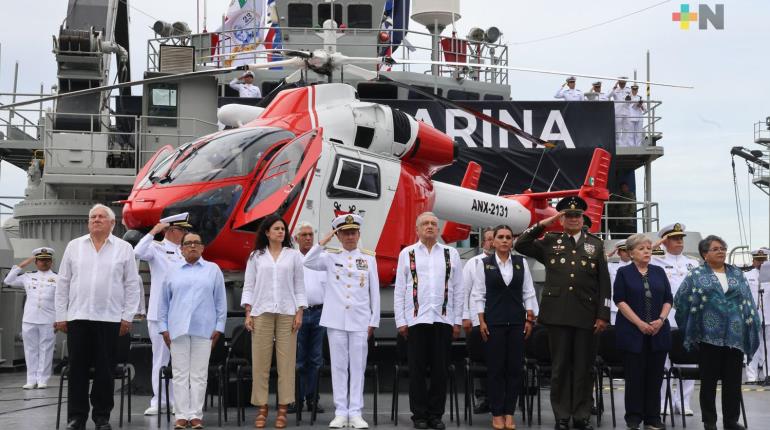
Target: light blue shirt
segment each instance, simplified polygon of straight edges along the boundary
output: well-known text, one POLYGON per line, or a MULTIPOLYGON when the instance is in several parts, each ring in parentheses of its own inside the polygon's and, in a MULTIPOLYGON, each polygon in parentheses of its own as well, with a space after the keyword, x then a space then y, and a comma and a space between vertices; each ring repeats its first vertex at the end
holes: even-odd
POLYGON ((163 283, 163 294, 159 303, 158 316, 159 332, 169 331, 171 339, 186 335, 206 338, 210 338, 214 330, 224 333, 227 311, 224 280, 222 272, 217 265, 200 258, 194 264, 187 263, 169 272, 163 283))

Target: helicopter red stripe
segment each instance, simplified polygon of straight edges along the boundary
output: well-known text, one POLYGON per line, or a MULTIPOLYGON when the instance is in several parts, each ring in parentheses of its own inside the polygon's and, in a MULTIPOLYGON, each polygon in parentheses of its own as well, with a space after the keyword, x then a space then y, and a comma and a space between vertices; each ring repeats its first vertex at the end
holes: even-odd
POLYGON ((303 186, 304 187, 291 216, 291 220, 289 224, 289 231, 293 233, 298 219, 305 201, 310 190, 317 163, 315 163, 308 172, 305 178, 303 186))

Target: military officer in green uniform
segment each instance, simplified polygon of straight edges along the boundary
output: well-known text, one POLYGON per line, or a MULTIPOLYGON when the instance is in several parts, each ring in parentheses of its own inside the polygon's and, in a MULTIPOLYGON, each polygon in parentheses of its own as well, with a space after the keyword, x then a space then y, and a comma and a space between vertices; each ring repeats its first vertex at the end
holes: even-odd
POLYGON ((598 340, 597 334, 607 327, 610 316, 610 281, 602 240, 583 229, 584 223, 583 214, 587 207, 586 201, 576 196, 562 199, 556 206, 559 213, 537 223, 524 232, 518 239, 515 247, 516 251, 536 259, 546 267, 546 278, 541 301, 538 322, 547 327, 552 364, 551 389, 551 401, 556 420, 556 430, 568 430, 571 417, 574 429, 593 429, 590 422, 593 385, 591 371, 596 355, 598 340), (541 238, 546 228, 560 220, 563 232, 548 232, 541 238))

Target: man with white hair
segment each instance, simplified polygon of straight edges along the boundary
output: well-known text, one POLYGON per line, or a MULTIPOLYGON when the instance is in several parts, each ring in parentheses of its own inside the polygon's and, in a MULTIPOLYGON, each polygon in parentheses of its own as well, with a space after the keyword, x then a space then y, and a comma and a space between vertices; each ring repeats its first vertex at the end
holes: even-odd
POLYGON ((96 203, 89 212, 88 234, 70 241, 67 246, 62 258, 55 296, 56 329, 66 333, 69 353, 68 420, 67 430, 83 430, 89 413, 89 369, 93 367, 93 383, 90 395, 93 410, 91 415, 97 430, 112 430, 108 420, 113 407, 115 354, 118 336, 128 335, 140 299, 141 283, 132 247, 129 243, 111 234, 115 224, 115 214, 109 207, 96 203))
MULTIPOLYGON (((297 408, 303 409, 303 401, 307 403, 307 410, 312 412, 315 407, 317 413, 323 413, 324 409, 317 405, 316 387, 318 382, 318 372, 323 362, 323 340, 326 333, 326 328, 320 324, 327 278, 326 272, 303 267, 306 297, 308 301, 308 307, 304 309, 302 324, 297 334, 297 354, 296 363, 299 380, 299 395, 295 404, 289 406, 288 413, 295 413, 297 408)), ((300 252, 305 256, 314 244, 314 230, 312 225, 305 221, 300 221, 295 230, 295 239, 300 252)))
POLYGON ((410 407, 414 428, 442 430, 446 427, 442 420, 445 409, 450 345, 453 338, 459 337, 462 322, 464 292, 461 260, 456 249, 438 242, 438 219, 432 212, 424 212, 416 218, 416 230, 419 241, 403 249, 399 254, 394 293, 394 306, 395 320, 399 333, 407 342, 410 383, 409 390, 410 407), (429 375, 430 387, 425 383, 429 375))

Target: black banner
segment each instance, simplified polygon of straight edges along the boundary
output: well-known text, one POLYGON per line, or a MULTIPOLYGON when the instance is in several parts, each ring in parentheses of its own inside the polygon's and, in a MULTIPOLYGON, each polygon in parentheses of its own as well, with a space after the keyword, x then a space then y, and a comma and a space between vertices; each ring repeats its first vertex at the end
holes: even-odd
POLYGON ((533 191, 559 190, 579 188, 584 179, 594 148, 600 147, 615 155, 614 107, 612 102, 510 102, 502 101, 460 102, 465 105, 505 122, 516 126, 537 137, 557 144, 556 148, 546 150, 535 148, 533 144, 472 116, 461 110, 448 108, 435 101, 421 100, 400 101, 390 100, 380 100, 379 102, 399 109, 429 124, 453 137, 460 147, 458 160, 452 165, 440 171, 433 179, 452 184, 459 184, 465 172, 468 162, 475 161, 482 166, 482 175, 478 190, 489 193, 496 193, 502 188, 501 194, 516 194, 530 187, 533 191))

